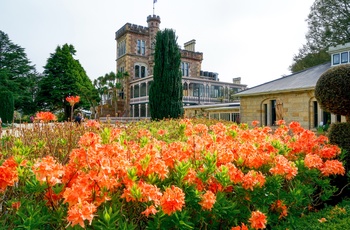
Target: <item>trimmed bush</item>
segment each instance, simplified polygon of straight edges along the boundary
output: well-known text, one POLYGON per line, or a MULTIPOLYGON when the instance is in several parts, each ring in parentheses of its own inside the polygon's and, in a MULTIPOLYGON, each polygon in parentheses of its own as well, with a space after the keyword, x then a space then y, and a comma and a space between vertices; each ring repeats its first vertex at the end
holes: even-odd
POLYGON ((331 68, 321 75, 316 85, 315 92, 315 96, 321 107, 324 110, 334 114, 343 115, 347 117, 347 122, 349 122, 350 110, 350 64, 346 65, 342 65, 331 68))
POLYGON ((341 148, 346 151, 347 151, 345 160, 346 160, 347 167, 349 170, 350 155, 350 123, 336 123, 331 125, 328 136, 329 138, 330 143, 338 145, 341 148))

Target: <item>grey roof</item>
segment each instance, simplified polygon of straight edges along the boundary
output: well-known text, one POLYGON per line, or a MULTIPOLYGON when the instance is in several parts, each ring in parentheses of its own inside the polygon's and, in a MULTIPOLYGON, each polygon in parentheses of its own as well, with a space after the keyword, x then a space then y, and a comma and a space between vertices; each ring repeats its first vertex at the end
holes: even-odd
POLYGON ((286 91, 290 92, 291 91, 297 91, 309 89, 313 89, 316 85, 319 78, 323 73, 331 67, 331 62, 323 64, 286 76, 282 77, 272 81, 247 89, 234 95, 241 96, 247 96, 264 94, 281 92, 286 91))

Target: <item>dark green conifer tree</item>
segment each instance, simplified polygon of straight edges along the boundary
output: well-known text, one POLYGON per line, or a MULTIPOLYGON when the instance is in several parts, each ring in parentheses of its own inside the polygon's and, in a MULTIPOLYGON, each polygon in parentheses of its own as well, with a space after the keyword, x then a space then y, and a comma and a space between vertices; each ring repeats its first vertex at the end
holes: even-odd
POLYGON ((180 70, 181 56, 178 44, 177 43, 177 38, 174 31, 170 29, 166 29, 163 31, 159 31, 156 36, 156 40, 154 60, 155 62, 153 74, 153 81, 151 85, 149 94, 150 112, 152 120, 158 120, 166 118, 178 118, 184 115, 182 100, 183 95, 182 86, 182 75, 180 70))
POLYGON ((3 123, 12 123, 14 114, 14 100, 13 93, 9 91, 3 91, 1 92, 0 93, 0 117, 3 123))

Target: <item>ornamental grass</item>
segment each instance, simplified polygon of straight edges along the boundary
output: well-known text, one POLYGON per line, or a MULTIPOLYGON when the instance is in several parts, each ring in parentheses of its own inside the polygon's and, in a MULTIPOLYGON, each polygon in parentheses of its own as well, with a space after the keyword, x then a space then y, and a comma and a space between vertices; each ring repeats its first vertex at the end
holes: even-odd
POLYGON ((102 124, 91 120, 79 125, 73 123, 39 122, 31 126, 16 129, 2 135, 0 145, 0 225, 6 229, 200 229, 258 229, 273 228, 287 221, 304 215, 331 198, 340 189, 331 184, 331 179, 336 175, 344 175, 345 171, 342 162, 338 160, 340 152, 338 147, 328 143, 327 137, 315 135, 312 131, 303 129, 299 123, 293 122, 288 125, 279 120, 279 126, 273 130, 269 127, 259 127, 256 121, 252 125, 210 120, 182 119, 154 122, 146 121, 124 124, 102 124))

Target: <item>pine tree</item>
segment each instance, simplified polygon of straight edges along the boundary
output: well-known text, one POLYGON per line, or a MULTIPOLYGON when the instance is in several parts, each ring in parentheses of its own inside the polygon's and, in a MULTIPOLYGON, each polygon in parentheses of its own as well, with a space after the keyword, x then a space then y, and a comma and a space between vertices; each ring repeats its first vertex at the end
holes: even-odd
POLYGON ((79 106, 89 109, 92 106, 99 100, 98 93, 78 60, 74 59, 74 56, 76 52, 75 48, 71 45, 66 44, 61 47, 59 45, 53 54, 51 54, 44 68, 44 75, 39 85, 39 91, 37 99, 38 105, 43 109, 48 109, 52 111, 64 109, 66 118, 70 117, 71 111, 71 106, 64 100, 68 96, 72 96, 79 95, 81 99, 79 106))
POLYGON ((182 98, 183 94, 182 87, 182 75, 180 70, 181 56, 177 42, 177 38, 174 31, 170 29, 166 29, 163 31, 159 31, 156 36, 155 54, 154 58, 155 62, 154 70, 153 81, 150 87, 149 98, 150 108, 150 112, 152 120, 157 120, 167 118, 178 118, 182 116, 184 112, 183 109, 182 98))

